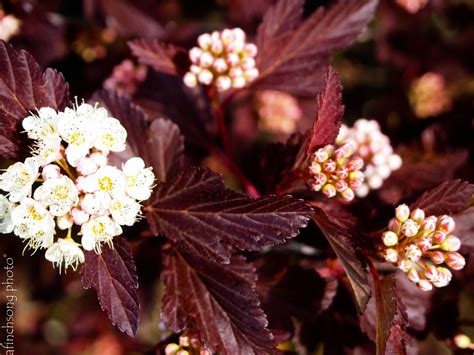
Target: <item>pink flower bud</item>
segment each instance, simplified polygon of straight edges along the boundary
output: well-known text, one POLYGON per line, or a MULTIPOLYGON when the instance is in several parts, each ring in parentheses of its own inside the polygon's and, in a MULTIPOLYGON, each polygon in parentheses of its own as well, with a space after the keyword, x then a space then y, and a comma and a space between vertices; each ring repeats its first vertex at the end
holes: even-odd
POLYGON ((425 277, 431 282, 435 282, 438 281, 440 275, 438 270, 436 266, 432 265, 428 265, 424 273, 425 277))
POLYGON ((343 200, 348 201, 348 202, 353 200, 355 196, 355 194, 353 190, 349 188, 346 188, 343 192, 342 190, 341 196, 343 200))
POLYGON ((459 250, 461 246, 461 242, 460 239, 455 236, 451 235, 450 235, 446 237, 446 238, 440 245, 441 249, 442 249, 446 251, 457 251, 459 250))
POLYGON ((171 344, 167 344, 164 350, 165 354, 166 355, 174 355, 180 350, 180 346, 179 345, 174 343, 169 343, 171 344))
POLYGON ((425 215, 424 211, 418 208, 411 212, 411 219, 420 224, 422 223, 425 217, 425 215))
POLYGON ((433 287, 433 285, 427 280, 420 280, 418 284, 418 287, 423 291, 431 291, 433 287))
POLYGON ((328 198, 331 198, 335 196, 337 192, 335 187, 331 184, 326 184, 322 189, 323 194, 328 198))
POLYGON ((412 282, 417 283, 420 281, 420 276, 417 270, 413 268, 412 268, 407 272, 407 276, 412 282))
POLYGON ((198 63, 203 52, 202 49, 201 49, 197 47, 193 47, 190 51, 189 53, 189 57, 192 62, 194 63, 198 63))
POLYGON ((446 215, 444 215, 440 217, 438 221, 439 224, 439 228, 447 233, 451 233, 454 229, 455 228, 455 224, 454 219, 446 215))
POLYGON ((396 155, 391 155, 389 159, 389 166, 392 171, 400 168, 402 164, 402 160, 400 156, 396 155))
POLYGON ((334 160, 330 159, 328 159, 322 164, 323 170, 329 173, 331 173, 335 171, 337 166, 336 162, 334 160))
POLYGON ((224 48, 224 46, 221 40, 215 40, 217 41, 213 41, 211 45, 211 50, 214 54, 218 55, 223 52, 224 48))
POLYGON ((431 255, 431 260, 436 264, 440 264, 444 263, 445 259, 445 254, 441 251, 434 251, 431 255))
POLYGON ((244 76, 248 81, 252 81, 256 79, 258 77, 259 73, 258 69, 256 68, 252 68, 250 69, 249 69, 244 72, 244 76))
POLYGON ((436 228, 437 219, 435 216, 431 216, 427 218, 426 218, 421 222, 421 226, 424 232, 433 232, 436 228))
POLYGON ((209 85, 212 83, 213 77, 213 73, 206 69, 200 72, 198 76, 199 82, 200 82, 205 85, 209 85))
POLYGON ((189 87, 192 88, 196 87, 198 83, 198 81, 196 75, 190 72, 188 72, 184 75, 183 80, 184 84, 189 87))
POLYGON ((237 66, 240 62, 240 58, 238 54, 234 53, 229 53, 226 58, 227 63, 232 67, 233 67, 237 66))
POLYGON ((254 59, 250 57, 249 57, 242 59, 242 67, 244 70, 248 70, 254 68, 256 64, 254 59))
POLYGON ((396 263, 398 259, 398 254, 397 250, 390 248, 389 248, 385 250, 384 256, 385 260, 389 262, 396 263))
POLYGON ((345 167, 340 167, 336 172, 336 176, 340 179, 344 179, 348 178, 349 174, 349 170, 345 167))
POLYGON ((221 73, 225 72, 228 68, 228 65, 226 61, 222 58, 219 58, 215 60, 213 64, 213 68, 215 69, 217 73, 221 73))
POLYGON ((316 173, 313 177, 316 184, 320 185, 324 185, 327 181, 327 176, 325 174, 321 173, 316 173))
POLYGON ((409 268, 412 268, 413 264, 410 260, 406 259, 403 259, 398 262, 398 268, 405 272, 409 272, 407 271, 411 269, 409 268))
POLYGON ((327 151, 322 148, 319 148, 314 154, 314 158, 317 162, 321 163, 326 161, 329 157, 327 151))
POLYGON ((81 159, 80 159, 78 163, 77 164, 76 169, 81 175, 85 176, 90 175, 96 172, 98 168, 94 161, 91 159, 86 157, 81 159))
POLYGON ((198 41, 199 46, 205 50, 207 50, 211 44, 212 42, 211 35, 210 35, 206 33, 199 36, 197 41, 198 41))
POLYGON ((100 152, 97 152, 90 154, 89 158, 93 160, 96 165, 100 168, 105 167, 108 163, 108 161, 107 154, 99 153, 100 152))
POLYGON ((197 75, 198 74, 202 71, 202 68, 200 66, 196 65, 191 65, 190 68, 190 72, 197 75))
POLYGON ((256 45, 251 43, 249 43, 245 45, 245 49, 244 49, 247 54, 251 57, 255 57, 257 54, 258 50, 256 45))
POLYGON ((208 52, 203 52, 201 56, 200 57, 199 64, 201 68, 208 68, 213 64, 214 58, 212 54, 208 52))
POLYGON ((243 77, 243 73, 242 69, 238 68, 232 68, 229 72, 229 76, 233 79, 241 78, 243 77))
POLYGON ((64 230, 71 228, 73 224, 73 220, 71 216, 72 215, 66 214, 68 215, 62 216, 57 218, 56 225, 57 225, 59 229, 64 230))
POLYGON ((460 270, 464 268, 465 264, 465 260, 463 256, 459 253, 455 252, 448 252, 446 255, 446 262, 448 266, 455 270, 460 270))
POLYGON ((342 180, 337 180, 334 185, 337 191, 340 192, 341 192, 347 189, 348 185, 346 181, 342 180))
POLYGON ((315 161, 313 161, 309 167, 309 170, 311 174, 315 175, 321 172, 322 170, 321 165, 315 161))
POLYGON ((437 231, 433 233, 433 240, 436 244, 440 244, 441 243, 445 240, 447 236, 445 232, 439 231, 437 231))
POLYGON ((407 258, 414 262, 418 261, 421 257, 422 256, 422 252, 417 246, 413 244, 409 244, 405 249, 405 254, 407 258))
POLYGON ((59 178, 62 174, 61 175, 60 169, 57 165, 51 164, 49 164, 43 167, 41 175, 44 180, 53 179, 59 178))
POLYGON ((81 225, 85 223, 89 220, 90 215, 81 209, 79 208, 73 208, 71 212, 71 215, 73 220, 75 224, 80 226, 81 225))
POLYGON ((467 335, 463 334, 458 334, 453 339, 456 346, 461 349, 466 349, 471 348, 472 344, 472 342, 470 338, 467 335))
POLYGON ((244 77, 237 77, 232 80, 232 86, 235 88, 243 88, 245 86, 246 82, 244 77))
POLYGON ((438 267, 438 273, 439 275, 438 280, 433 282, 433 284, 437 287, 443 287, 447 286, 450 282, 452 278, 452 273, 447 268, 443 267, 438 267))
POLYGON ((354 156, 347 165, 347 168, 352 172, 362 169, 364 165, 364 161, 361 157, 357 156, 354 156))
POLYGON ((397 207, 395 211, 396 218, 401 222, 402 222, 406 221, 409 217, 410 213, 410 211, 407 205, 406 204, 402 204, 397 207))
POLYGON ((354 149, 350 143, 346 143, 344 144, 334 151, 334 155, 335 159, 343 159, 348 157, 353 153, 354 149))
POLYGON ((370 187, 372 189, 378 189, 382 186, 383 182, 383 180, 380 176, 376 175, 372 175, 367 179, 367 183, 370 187))
POLYGON ((401 226, 401 224, 396 218, 392 218, 389 222, 388 227, 389 230, 396 233, 399 233, 399 230, 401 226))
POLYGON ((428 251, 432 246, 432 243, 431 238, 427 237, 422 237, 417 244, 420 249, 424 252, 428 251))
POLYGON ((384 231, 382 238, 384 245, 391 247, 391 246, 395 246, 398 242, 398 238, 397 234, 391 231, 386 231, 385 233, 384 231))
POLYGON ((320 191, 323 185, 316 183, 317 182, 314 182, 310 183, 311 190, 316 191, 320 191))
POLYGON ((222 92, 227 90, 231 88, 232 84, 232 80, 227 76, 219 76, 216 81, 216 85, 219 91, 222 92))
POLYGON ((408 237, 413 237, 417 234, 419 229, 419 225, 414 221, 410 219, 407 219, 402 225, 401 229, 401 233, 408 237))

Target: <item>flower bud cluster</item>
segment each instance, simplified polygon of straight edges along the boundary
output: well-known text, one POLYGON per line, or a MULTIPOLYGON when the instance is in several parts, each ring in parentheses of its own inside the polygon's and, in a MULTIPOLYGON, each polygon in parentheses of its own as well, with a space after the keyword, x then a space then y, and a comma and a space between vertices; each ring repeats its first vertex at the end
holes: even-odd
POLYGON ((0 40, 7 42, 14 36, 18 33, 20 28, 21 22, 19 19, 12 15, 5 15, 5 14, 1 8, 0 9, 0 40))
POLYGON ((285 135, 287 136, 295 132, 298 121, 302 118, 302 111, 296 98, 288 94, 282 92, 270 90, 266 90, 257 93, 256 97, 259 120, 259 126, 262 131, 272 134, 279 135, 285 135))
POLYGON ((355 195, 354 191, 360 187, 364 180, 364 176, 361 170, 364 164, 363 159, 357 156, 353 156, 354 150, 353 146, 348 143, 340 146, 328 145, 319 149, 312 155, 310 163, 308 167, 309 178, 308 182, 312 190, 317 191, 321 191, 326 197, 331 198, 339 195, 344 201, 350 201, 354 199, 355 195))
POLYGON ((213 84, 217 87, 218 91, 225 91, 231 88, 241 88, 258 77, 259 73, 254 59, 257 53, 257 48, 254 44, 246 43, 246 36, 243 30, 239 28, 226 29, 221 32, 216 31, 210 34, 203 34, 198 37, 198 41, 199 47, 193 47, 189 53, 189 57, 192 63, 189 72, 186 73, 183 80, 188 87, 195 87, 200 83, 204 85, 209 85, 213 84))
POLYGON ((340 144, 345 143, 350 143, 355 147, 355 154, 361 157, 364 161, 365 166, 363 171, 365 178, 364 182, 356 192, 357 196, 361 197, 365 197, 371 189, 377 189, 381 187, 384 180, 390 176, 391 172, 399 168, 402 163, 400 156, 394 153, 388 137, 381 132, 379 124, 374 120, 358 119, 352 128, 342 125, 337 138, 336 142, 340 144))
POLYGON ((408 94, 410 103, 415 114, 419 118, 425 118, 437 116, 449 110, 452 104, 452 97, 447 87, 446 81, 442 75, 432 72, 428 72, 412 82, 408 94))
POLYGON ((408 278, 424 291, 428 291, 434 287, 445 287, 451 280, 452 274, 449 268, 460 271, 465 265, 465 259, 458 251, 461 245, 460 239, 450 233, 455 229, 455 221, 447 215, 439 216, 425 216, 423 209, 414 209, 411 213, 408 206, 404 204, 397 207, 395 211, 395 218, 391 219, 388 225, 388 230, 382 234, 383 250, 385 260, 393 263, 406 274, 408 278))
POLYGON ((154 175, 150 168, 146 168, 142 158, 132 157, 120 169, 108 164, 108 155, 110 151, 124 151, 127 133, 118 120, 108 116, 106 109, 84 103, 58 113, 53 108, 41 108, 36 115, 26 117, 22 123, 29 138, 34 140, 33 155, 22 162, 13 163, 0 177, 0 187, 7 195, 0 195, 0 233, 13 233, 26 242, 26 247, 36 250, 40 248, 47 249, 45 258, 61 268, 64 263, 65 270, 70 266, 74 269, 84 261, 83 249, 100 253, 102 243, 111 244, 113 238, 121 234, 123 225, 132 226, 140 217, 141 206, 139 202, 149 198, 154 180, 154 175), (72 236, 73 227, 81 239, 80 244, 75 241, 72 236), (66 237, 55 240, 55 234, 64 233, 66 237))
POLYGON ((212 353, 207 349, 205 348, 197 336, 192 336, 182 335, 179 339, 179 344, 171 343, 166 346, 164 351, 166 355, 209 355, 212 353))
POLYGON ((104 88, 116 91, 120 94, 125 95, 133 95, 137 91, 140 84, 145 80, 147 72, 147 67, 140 65, 135 65, 131 60, 127 59, 114 67, 113 72, 111 76, 105 80, 104 84, 104 88))

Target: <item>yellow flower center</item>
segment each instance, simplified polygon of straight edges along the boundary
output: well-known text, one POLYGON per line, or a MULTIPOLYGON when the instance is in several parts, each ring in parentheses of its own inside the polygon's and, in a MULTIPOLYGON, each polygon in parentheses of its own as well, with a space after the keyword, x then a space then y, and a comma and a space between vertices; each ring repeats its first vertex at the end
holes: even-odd
POLYGON ((137 176, 135 175, 131 176, 128 176, 127 179, 128 187, 132 187, 136 186, 137 182, 137 176))
POLYGON ((102 139, 101 140, 103 145, 108 146, 106 147, 111 147, 113 146, 115 142, 115 139, 112 134, 106 133, 102 135, 102 139))
POLYGON ((70 144, 78 146, 82 145, 85 141, 85 137, 84 136, 81 132, 77 131, 70 136, 70 144))
POLYGON ((56 199, 63 200, 67 198, 69 194, 69 190, 67 186, 63 185, 58 185, 60 186, 56 186, 53 190, 53 195, 54 195, 56 199))
POLYGON ((16 184, 22 186, 26 186, 30 181, 30 174, 26 171, 22 170, 17 176, 16 180, 16 184))
POLYGON ((93 226, 92 230, 95 235, 101 235, 105 234, 105 226, 102 222, 98 222, 93 226))
POLYGON ((113 186, 113 184, 112 180, 109 176, 105 176, 103 177, 98 180, 100 190, 104 191, 108 191, 112 190, 113 186))
POLYGON ((42 220, 43 218, 42 214, 38 212, 35 206, 31 206, 29 209, 29 214, 32 219, 38 221, 42 220))

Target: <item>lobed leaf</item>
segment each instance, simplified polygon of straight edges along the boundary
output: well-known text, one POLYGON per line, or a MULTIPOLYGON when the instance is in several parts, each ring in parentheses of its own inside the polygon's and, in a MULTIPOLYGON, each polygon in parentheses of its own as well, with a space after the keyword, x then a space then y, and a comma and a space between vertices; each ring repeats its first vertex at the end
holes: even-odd
POLYGON ((162 299, 162 318, 166 325, 178 332, 190 326, 195 326, 199 332, 202 340, 212 351, 235 355, 267 354, 275 352, 273 337, 267 327, 267 319, 261 308, 256 291, 256 271, 242 256, 235 256, 231 257, 228 265, 217 264, 207 258, 199 257, 176 248, 165 256, 162 278, 166 287, 162 299))
POLYGON ((128 44, 134 56, 138 58, 139 62, 145 65, 149 65, 157 71, 172 75, 177 75, 177 69, 173 59, 180 49, 170 44, 166 44, 154 39, 138 39, 128 42, 128 44))
POLYGON ((147 164, 147 166, 152 166, 156 177, 160 181, 166 181, 169 175, 174 173, 181 165, 184 149, 184 140, 177 125, 167 119, 161 118, 154 118, 150 124, 150 119, 141 108, 133 104, 130 99, 109 91, 102 90, 93 95, 93 101, 99 101, 109 112, 114 117, 120 121, 127 131, 127 148, 124 152, 110 153, 115 165, 119 165, 133 156, 140 156, 147 164))
POLYGON ((68 103, 68 87, 62 75, 51 69, 46 70, 44 75, 39 65, 30 54, 22 50, 18 51, 5 42, 0 41, 0 155, 9 159, 15 159, 24 154, 27 146, 23 141, 26 137, 21 135, 21 122, 30 112, 42 107, 50 107, 56 109, 62 109, 68 103))
POLYGON ((357 309, 359 313, 363 312, 370 296, 370 289, 365 261, 361 257, 354 246, 356 235, 356 229, 354 217, 339 207, 331 207, 329 204, 324 210, 319 208, 315 210, 314 220, 325 236, 336 254, 346 273, 352 288, 357 309))
POLYGON ((321 7, 305 20, 301 20, 302 8, 305 1, 297 0, 279 0, 268 12, 258 30, 257 40, 259 51, 256 60, 260 74, 258 79, 254 82, 254 86, 260 88, 287 91, 293 94, 310 96, 319 91, 323 84, 323 71, 330 62, 330 57, 333 51, 344 48, 353 42, 371 19, 377 4, 377 0, 340 0, 327 10, 321 7))
POLYGON ((452 215, 462 212, 474 204, 474 184, 459 180, 455 180, 451 181, 447 181, 430 191, 424 193, 411 207, 412 209, 417 208, 423 209, 427 215, 441 215, 445 214, 452 215))
POLYGON ((147 209, 147 219, 155 235, 161 234, 172 240, 181 247, 196 255, 225 263, 229 262, 232 250, 236 248, 242 250, 259 250, 263 247, 284 243, 288 238, 296 237, 299 228, 305 227, 312 214, 312 209, 301 201, 288 196, 281 197, 267 196, 254 200, 244 195, 225 188, 221 176, 209 170, 193 167, 179 174, 167 183, 158 185, 147 209))
POLYGON ((138 284, 138 279, 136 273, 136 267, 131 252, 125 239, 120 237, 114 239, 112 248, 105 244, 100 255, 92 251, 85 252, 85 260, 82 272, 82 282, 85 289, 94 288, 97 293, 102 309, 106 311, 111 321, 115 325, 123 332, 130 336, 134 336, 137 330, 139 321, 139 304, 137 292, 138 284))

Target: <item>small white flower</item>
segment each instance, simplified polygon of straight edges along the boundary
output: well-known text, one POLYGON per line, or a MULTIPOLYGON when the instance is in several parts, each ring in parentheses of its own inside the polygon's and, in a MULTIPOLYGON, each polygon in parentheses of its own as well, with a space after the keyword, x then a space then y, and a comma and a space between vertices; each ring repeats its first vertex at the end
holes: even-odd
POLYGON ((66 271, 68 267, 71 266, 73 270, 76 270, 78 265, 83 263, 85 258, 84 254, 79 245, 79 244, 70 239, 64 239, 60 238, 57 242, 53 243, 47 250, 45 254, 45 258, 49 261, 53 263, 53 265, 59 267, 59 272, 61 273, 62 266, 64 263, 64 268, 66 271))
POLYGON ((110 206, 111 202, 111 198, 107 191, 98 191, 94 193, 89 193, 85 194, 80 203, 81 209, 90 215, 98 216, 108 214, 108 210, 110 206))
POLYGON ((0 177, 0 189, 10 193, 8 195, 11 202, 19 202, 26 197, 31 195, 31 189, 33 184, 39 176, 38 170, 39 166, 38 159, 30 157, 26 159, 24 163, 18 162, 10 166, 0 177))
POLYGON ((122 225, 132 226, 138 220, 139 216, 141 205, 133 199, 126 196, 119 199, 114 199, 110 206, 110 211, 113 218, 116 222, 122 225))
POLYGON ((111 117, 107 117, 99 122, 98 129, 98 133, 95 145, 96 148, 103 151, 112 151, 117 152, 125 150, 126 145, 125 144, 127 136, 127 132, 125 129, 117 119, 111 117))
POLYGON ((41 203, 30 198, 26 198, 13 210, 11 215, 13 224, 15 225, 14 232, 16 235, 23 239, 28 240, 27 246, 33 249, 43 248, 47 248, 53 243, 55 230, 55 223, 52 216, 41 203))
POLYGON ((58 113, 53 109, 48 107, 44 107, 38 110, 38 115, 34 115, 34 114, 23 119, 22 125, 30 139, 39 140, 48 140, 54 138, 59 138, 59 134, 57 125, 59 117, 58 113))
POLYGON ((42 202, 45 206, 49 207, 50 212, 54 216, 62 216, 68 213, 73 207, 77 205, 79 200, 77 188, 72 180, 65 176, 55 179, 48 179, 41 186, 37 188, 34 194, 35 199, 42 202))
POLYGON ((7 234, 12 232, 14 228, 14 224, 12 223, 11 214, 14 207, 14 203, 13 205, 5 196, 0 194, 0 233, 2 233, 7 234))
POLYGON ((74 223, 79 226, 85 223, 89 220, 90 216, 88 213, 79 208, 73 208, 71 212, 71 215, 74 223))
POLYGON ((94 191, 101 191, 109 193, 113 198, 124 196, 126 191, 127 183, 127 179, 123 172, 116 168, 111 166, 106 166, 101 168, 94 174, 87 177, 84 186, 86 187, 90 184, 94 187, 94 191))
POLYGON ((154 181, 155 177, 151 169, 152 168, 145 168, 145 164, 143 160, 139 157, 135 157, 130 159, 125 163, 123 167, 123 171, 127 179, 127 184, 126 191, 128 195, 140 201, 147 200, 151 196, 152 188, 154 181))
POLYGON ((108 216, 101 216, 92 219, 89 221, 83 224, 81 228, 82 238, 81 242, 84 249, 88 251, 95 250, 96 253, 101 253, 101 243, 107 243, 112 246, 112 239, 122 233, 122 229, 118 223, 114 221, 108 216))

